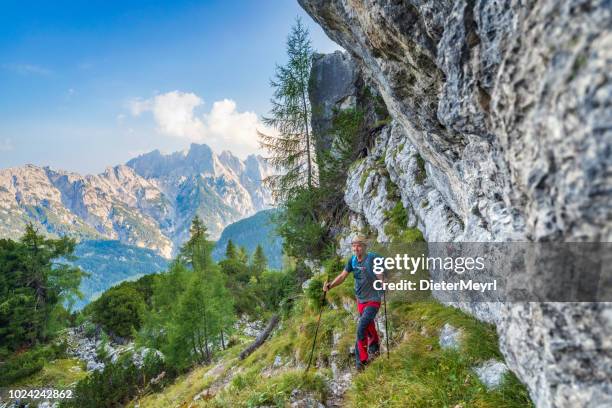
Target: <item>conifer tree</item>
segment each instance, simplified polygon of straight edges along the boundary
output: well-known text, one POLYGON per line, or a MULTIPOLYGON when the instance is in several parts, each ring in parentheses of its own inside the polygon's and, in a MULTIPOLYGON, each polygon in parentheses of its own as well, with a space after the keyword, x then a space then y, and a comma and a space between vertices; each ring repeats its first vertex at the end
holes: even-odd
POLYGON ((232 240, 230 239, 227 244, 226 248, 226 252, 225 255, 226 259, 236 259, 237 254, 236 253, 236 249, 234 244, 232 240))
POLYGON ((64 310, 64 302, 71 303, 78 297, 82 297, 79 288, 81 278, 88 275, 78 268, 66 262, 73 259, 72 254, 76 245, 75 241, 67 238, 49 239, 38 233, 32 224, 28 224, 24 234, 19 242, 8 240, 0 240, 0 345, 11 351, 24 346, 31 346, 47 341, 63 323, 57 320, 64 310))
POLYGON ((281 173, 265 179, 266 184, 271 187, 275 199, 282 202, 293 195, 295 190, 304 187, 311 189, 316 183, 314 146, 310 126, 311 107, 308 96, 308 85, 313 53, 308 30, 298 17, 288 37, 286 46, 288 61, 285 65, 277 65, 274 78, 270 82, 273 89, 272 108, 269 116, 263 118, 264 124, 273 128, 277 131, 279 135, 267 135, 260 132, 260 144, 272 155, 266 159, 281 173))
POLYGON ((263 249, 261 245, 257 245, 256 249, 253 255, 252 264, 252 269, 255 275, 260 275, 267 267, 267 259, 264 253, 263 249))
MULTIPOLYGON (((170 273, 174 274, 183 290, 156 288, 160 293, 154 294, 155 307, 159 313, 166 314, 163 323, 166 338, 156 339, 161 345, 161 349, 175 367, 183 369, 195 362, 210 362, 215 348, 221 345, 223 336, 229 333, 234 322, 233 301, 226 287, 224 277, 217 264, 213 262, 212 255, 213 243, 207 239, 207 230, 197 215, 193 220, 190 232, 190 237, 181 250, 177 264, 185 263, 192 270, 186 270, 179 266, 173 266, 170 273), (168 298, 172 293, 176 295, 174 299, 168 298)), ((159 320, 149 319, 148 322, 160 324, 159 320)))
POLYGON ((249 255, 248 251, 244 246, 240 246, 238 252, 237 256, 237 260, 242 264, 246 266, 248 265, 249 261, 249 255))

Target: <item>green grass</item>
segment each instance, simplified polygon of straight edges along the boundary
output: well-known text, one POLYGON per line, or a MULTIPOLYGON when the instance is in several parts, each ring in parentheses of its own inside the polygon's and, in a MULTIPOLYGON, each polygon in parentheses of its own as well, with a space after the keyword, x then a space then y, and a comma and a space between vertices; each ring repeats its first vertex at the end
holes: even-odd
POLYGON ((425 162, 423 158, 419 155, 417 155, 416 158, 418 168, 418 172, 415 177, 416 184, 423 185, 427 176, 425 166, 425 162))
POLYGON ((87 376, 86 368, 80 360, 73 358, 61 358, 46 363, 40 371, 11 385, 13 387, 33 387, 40 388, 44 387, 65 388, 75 385, 78 381, 87 376))
POLYGON ((475 365, 491 358, 502 359, 497 346, 497 337, 493 326, 483 323, 455 309, 432 301, 407 304, 394 304, 389 307, 393 328, 393 345, 389 360, 383 357, 374 362, 367 370, 354 378, 353 385, 346 395, 347 406, 360 407, 454 407, 458 405, 465 407, 533 407, 525 388, 512 373, 507 375, 503 383, 497 390, 488 391, 472 370, 475 365), (464 336, 460 350, 442 350, 439 346, 438 332, 445 322, 463 330, 464 336))
MULTIPOLYGON (((510 372, 497 390, 488 391, 472 370, 477 365, 491 358, 502 360, 495 328, 456 309, 431 300, 412 303, 391 301, 388 305, 389 320, 392 334, 390 360, 383 355, 372 363, 363 373, 355 374, 351 387, 345 395, 343 406, 354 407, 454 407, 460 403, 462 407, 497 408, 532 407, 526 388, 510 372), (438 332, 446 322, 463 331, 460 350, 442 350, 439 346, 438 332)), ((305 296, 297 301, 289 316, 281 323, 281 328, 261 347, 244 360, 235 358, 245 343, 226 351, 212 366, 201 367, 182 377, 161 393, 149 396, 139 401, 141 406, 153 407, 172 406, 233 407, 253 407, 263 405, 287 407, 294 389, 324 402, 329 391, 326 384, 331 375, 328 367, 332 351, 339 351, 337 362, 340 366, 352 370, 353 358, 348 352, 355 342, 355 321, 352 311, 344 310, 343 303, 354 307, 353 283, 350 278, 327 295, 328 306, 323 309, 312 369, 306 376, 301 368, 307 363, 318 318, 318 308, 305 296), (211 392, 194 402, 194 396, 206 390, 211 392), (273 363, 278 355, 281 359, 281 365, 274 368, 273 363), (220 369, 213 368, 220 362, 224 363, 220 369), (337 342, 332 346, 334 332, 337 342)), ((329 264, 330 270, 337 265, 338 260, 329 264)))
POLYGON ((390 210, 385 212, 385 215, 388 219, 384 228, 385 233, 391 238, 391 242, 396 243, 403 243, 424 242, 424 238, 421 231, 415 227, 412 228, 408 227, 408 214, 401 201, 398 201, 394 207, 390 210))
POLYGON ((203 406, 222 407, 258 407, 264 405, 269 405, 277 407, 285 407, 289 402, 289 398, 294 390, 299 390, 319 401, 325 400, 327 389, 324 377, 319 374, 311 372, 307 374, 300 370, 291 370, 276 376, 265 378, 257 377, 254 382, 249 382, 247 386, 240 387, 233 383, 225 392, 218 396, 215 400, 204 403, 203 406))

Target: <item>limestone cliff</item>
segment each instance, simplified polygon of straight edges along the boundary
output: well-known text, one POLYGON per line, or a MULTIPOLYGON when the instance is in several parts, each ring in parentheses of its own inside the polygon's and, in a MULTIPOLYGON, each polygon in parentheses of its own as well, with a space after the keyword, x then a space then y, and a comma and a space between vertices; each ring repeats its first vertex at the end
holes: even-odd
MULTIPOLYGON (((354 225, 369 225, 382 241, 394 191, 409 214, 409 225, 419 227, 428 241, 608 241, 612 238, 610 157, 612 110, 612 84, 610 70, 612 59, 612 11, 608 1, 483 1, 299 0, 301 5, 350 56, 339 54, 314 59, 312 95, 313 106, 322 106, 318 121, 313 119, 314 132, 324 136, 330 109, 359 105, 360 86, 371 86, 382 98, 393 120, 366 137, 364 156, 351 167, 344 196, 354 225)), ((537 303, 479 304, 459 305, 479 318, 496 323, 501 348, 509 366, 529 388, 532 398, 539 407, 607 406, 612 403, 610 372, 612 364, 612 305, 604 303, 537 303)), ((320 138, 324 146, 331 141, 320 138)))

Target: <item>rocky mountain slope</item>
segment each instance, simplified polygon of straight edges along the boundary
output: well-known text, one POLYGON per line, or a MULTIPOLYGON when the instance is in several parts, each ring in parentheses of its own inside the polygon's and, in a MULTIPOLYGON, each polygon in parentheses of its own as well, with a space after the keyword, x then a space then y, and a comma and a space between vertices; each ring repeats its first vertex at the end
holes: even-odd
MULTIPOLYGON (((476 1, 298 0, 303 7, 349 55, 319 56, 314 65, 311 103, 326 112, 359 105, 364 85, 372 88, 382 97, 391 118, 366 138, 364 156, 350 168, 344 200, 352 211, 351 226, 344 234, 367 227, 383 242, 389 211, 399 199, 407 213, 409 226, 419 228, 429 242, 550 241, 610 241, 612 237, 611 201, 612 181, 610 166, 612 84, 610 70, 612 58, 612 11, 608 1, 476 1)), ((533 401, 540 407, 607 406, 612 404, 612 384, 610 380, 612 324, 610 303, 467 303, 455 305, 497 326, 500 347, 510 369, 528 386, 533 401)), ((323 139, 329 118, 324 115, 313 127, 323 139)))
POLYGON ((144 275, 162 272, 167 269, 169 261, 152 250, 123 244, 118 241, 106 240, 89 240, 80 242, 76 247, 74 254, 76 259, 72 262, 90 275, 81 280, 80 289, 85 298, 75 302, 75 309, 80 309, 96 298, 107 289, 125 280, 134 280, 144 275))
POLYGON ((187 237, 192 218, 197 214, 204 220, 213 239, 217 238, 226 225, 268 207, 270 203, 270 194, 260 181, 272 172, 259 156, 252 155, 243 161, 226 151, 217 156, 208 146, 192 144, 189 150, 166 155, 154 151, 131 160, 126 164, 107 168, 102 174, 82 176, 76 173, 31 165, 0 170, 0 237, 19 238, 28 220, 50 235, 67 235, 82 239, 105 239, 118 240, 123 243, 151 249, 165 257, 170 257, 187 237))

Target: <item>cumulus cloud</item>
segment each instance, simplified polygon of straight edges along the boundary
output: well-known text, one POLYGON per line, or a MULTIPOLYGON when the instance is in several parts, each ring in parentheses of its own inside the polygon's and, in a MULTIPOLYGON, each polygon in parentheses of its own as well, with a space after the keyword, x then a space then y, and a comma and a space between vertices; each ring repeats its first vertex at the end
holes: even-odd
POLYGON ((257 130, 269 132, 260 122, 255 112, 238 112, 236 102, 230 99, 224 99, 213 103, 209 111, 199 116, 195 111, 205 103, 197 94, 177 91, 172 91, 147 99, 138 98, 130 101, 128 105, 131 115, 138 116, 146 112, 151 112, 160 133, 170 136, 207 144, 216 151, 229 150, 238 155, 243 157, 251 153, 259 152, 257 130))

